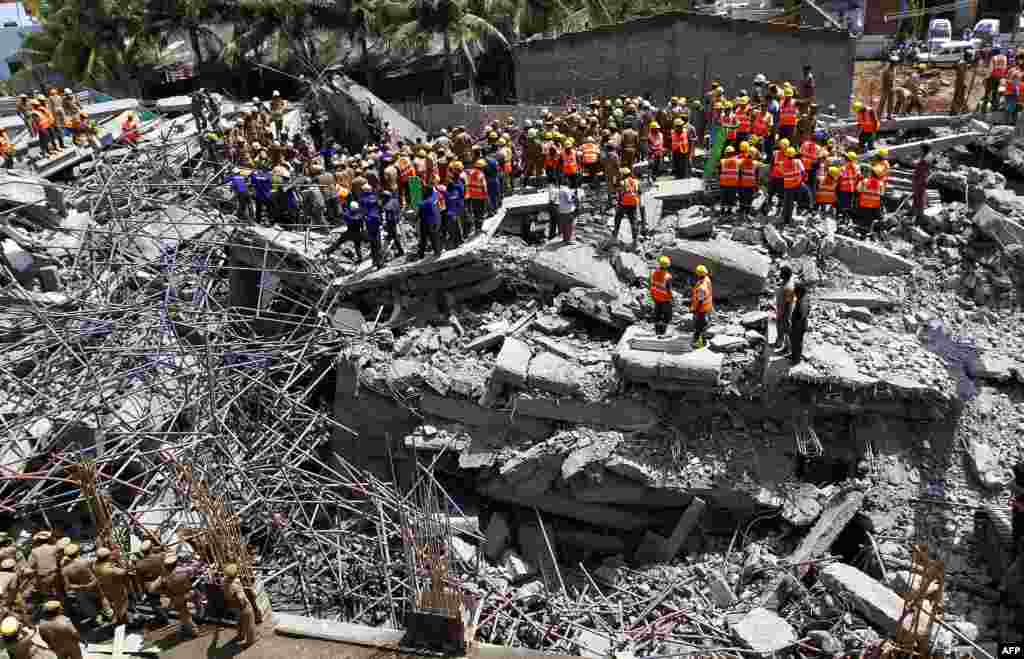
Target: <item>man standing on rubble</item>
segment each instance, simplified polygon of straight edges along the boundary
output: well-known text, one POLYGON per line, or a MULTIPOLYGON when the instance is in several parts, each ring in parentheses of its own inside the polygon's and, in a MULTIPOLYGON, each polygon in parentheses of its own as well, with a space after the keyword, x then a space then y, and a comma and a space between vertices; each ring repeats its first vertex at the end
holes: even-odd
POLYGON ((145 591, 145 600, 156 615, 156 623, 161 626, 167 625, 169 620, 162 606, 160 596, 153 587, 155 583, 163 573, 163 564, 164 552, 162 548, 156 545, 150 539, 142 542, 141 551, 142 556, 133 564, 145 591))
POLYGON ((255 614, 244 588, 238 578, 239 570, 237 564, 229 564, 224 567, 224 597, 228 606, 238 610, 238 632, 235 641, 241 646, 250 646, 256 641, 255 614))
POLYGON ((99 607, 100 600, 98 588, 99 583, 92 570, 92 561, 80 556, 80 547, 73 543, 63 549, 65 561, 61 571, 66 593, 66 607, 70 617, 79 622, 94 616, 99 607))
POLYGON ((952 100, 950 114, 955 115, 962 114, 967 112, 967 99, 966 94, 968 63, 963 60, 956 64, 956 75, 954 85, 954 91, 952 100))
POLYGON ((912 177, 912 211, 917 221, 922 222, 924 215, 924 211, 927 206, 927 184, 930 177, 931 169, 930 154, 931 150, 929 145, 922 145, 920 157, 915 165, 912 177))
POLYGON ((276 140, 282 140, 284 131, 284 115, 287 110, 288 102, 282 98, 279 91, 274 89, 270 103, 270 110, 275 131, 276 140))
POLYGON ((795 286, 796 282, 792 270, 787 264, 780 269, 780 285, 777 290, 774 305, 774 311, 776 319, 777 337, 773 348, 785 355, 790 349, 790 322, 796 298, 795 286))
POLYGON ((899 60, 896 56, 892 56, 883 69, 881 83, 880 97, 876 112, 879 117, 888 118, 892 118, 892 113, 894 97, 893 93, 895 80, 896 66, 899 60))
POLYGON ((203 90, 202 89, 192 93, 190 97, 190 110, 197 130, 201 132, 206 132, 207 121, 204 104, 204 99, 202 94, 203 90))
POLYGON ((705 332, 708 326, 710 315, 713 311, 713 300, 712 287, 708 269, 704 264, 699 264, 695 270, 697 281, 692 290, 690 309, 694 317, 694 328, 693 347, 698 348, 703 348, 705 344, 705 332))
POLYGON ((253 196, 255 204, 255 222, 268 227, 274 219, 272 209, 273 187, 273 179, 271 174, 266 168, 268 163, 258 162, 256 168, 250 176, 250 183, 253 190, 253 196))
POLYGON ((56 598, 63 599, 63 590, 60 577, 59 563, 62 555, 62 550, 56 546, 52 532, 45 530, 36 533, 33 539, 34 546, 30 553, 24 574, 34 577, 35 585, 34 600, 37 604, 48 599, 56 598))
MULTIPOLYGON (((557 219, 557 224, 561 234, 563 242, 567 243, 572 242, 573 238, 574 223, 578 200, 576 191, 567 186, 565 180, 549 190, 549 206, 553 221, 557 219)), ((553 238, 553 230, 549 234, 549 238, 553 238)))
POLYGON ((60 659, 82 659, 81 636, 70 619, 63 614, 61 602, 56 600, 50 600, 44 606, 45 618, 39 625, 38 629, 39 635, 56 655, 60 659))
POLYGON ((178 631, 180 637, 188 638, 196 636, 196 632, 188 602, 192 587, 192 580, 188 570, 178 568, 176 555, 170 554, 163 559, 163 574, 153 585, 155 592, 166 595, 177 613, 179 626, 178 631))
POLYGON ((810 310, 810 302, 806 284, 799 282, 794 286, 795 302, 790 321, 790 360, 792 364, 799 364, 802 358, 804 339, 807 330, 810 310))
POLYGON ((112 560, 112 554, 109 548, 103 547, 97 550, 94 571, 103 593, 109 602, 113 611, 113 625, 128 624, 128 609, 129 601, 127 585, 129 578, 135 574, 118 566, 112 560))
POLYGON ((418 208, 419 222, 420 223, 418 256, 419 260, 425 258, 427 245, 429 242, 435 258, 440 257, 442 252, 440 237, 440 222, 442 210, 437 191, 434 186, 428 186, 424 192, 424 197, 418 208))
POLYGON ((656 336, 660 337, 664 336, 671 321, 673 312, 672 276, 670 271, 671 261, 669 257, 663 255, 658 258, 658 269, 651 274, 649 291, 654 305, 654 326, 656 336))
POLYGON ((618 197, 612 238, 617 241, 623 217, 628 218, 633 242, 636 246, 639 241, 639 232, 638 213, 641 201, 640 196, 640 181, 631 171, 625 168, 621 168, 620 173, 622 181, 618 197))

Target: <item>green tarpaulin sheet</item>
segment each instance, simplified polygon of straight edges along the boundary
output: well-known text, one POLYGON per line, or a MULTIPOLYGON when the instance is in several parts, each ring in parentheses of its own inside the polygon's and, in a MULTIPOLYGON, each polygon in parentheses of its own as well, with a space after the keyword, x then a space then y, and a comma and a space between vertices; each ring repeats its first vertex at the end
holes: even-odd
POLYGON ((418 176, 413 176, 408 179, 408 187, 410 207, 414 208, 418 208, 419 204, 422 203, 423 198, 422 181, 418 176))
POLYGON ((718 170, 719 161, 726 142, 726 131, 720 126, 715 126, 711 148, 705 159, 704 176, 705 181, 713 180, 718 170))

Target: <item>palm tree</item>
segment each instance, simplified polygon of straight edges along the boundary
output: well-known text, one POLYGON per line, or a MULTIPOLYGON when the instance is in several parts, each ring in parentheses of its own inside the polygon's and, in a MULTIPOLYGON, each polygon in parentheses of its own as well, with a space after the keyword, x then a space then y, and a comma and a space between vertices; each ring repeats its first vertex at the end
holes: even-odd
POLYGON ((385 44, 392 48, 408 51, 426 51, 432 44, 434 35, 440 34, 442 38, 444 65, 443 96, 450 101, 454 87, 453 46, 462 53, 472 73, 476 73, 475 59, 470 50, 471 45, 479 45, 488 37, 495 39, 505 47, 510 48, 509 39, 489 20, 508 6, 501 0, 408 0, 404 3, 384 2, 378 9, 378 23, 382 28, 385 44))
POLYGON ((207 0, 146 0, 145 25, 147 30, 164 35, 165 41, 168 36, 178 32, 186 34, 193 54, 196 71, 201 70, 206 59, 204 51, 219 55, 225 47, 225 43, 216 32, 208 27, 219 17, 218 7, 207 0))

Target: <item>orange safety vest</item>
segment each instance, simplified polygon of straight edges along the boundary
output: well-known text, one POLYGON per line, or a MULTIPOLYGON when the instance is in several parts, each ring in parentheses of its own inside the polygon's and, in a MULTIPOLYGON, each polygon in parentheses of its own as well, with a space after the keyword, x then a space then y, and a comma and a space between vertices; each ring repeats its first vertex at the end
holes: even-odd
POLYGON ((791 158, 784 164, 784 189, 789 190, 799 188, 803 180, 804 171, 800 160, 796 158, 791 158))
POLYGON ((545 169, 553 169, 557 167, 558 163, 558 153, 552 141, 544 142, 543 149, 545 156, 544 165, 545 169))
POLYGON ((675 153, 687 154, 689 151, 689 139, 688 130, 685 129, 681 131, 673 130, 671 134, 671 142, 672 152, 675 153))
POLYGON ((710 277, 704 277, 694 287, 692 293, 691 308, 691 312, 705 314, 709 313, 713 311, 712 292, 710 277))
POLYGON ((759 112, 755 118, 753 126, 753 133, 758 136, 765 137, 769 134, 772 124, 772 115, 766 111, 759 112))
POLYGON ((739 160, 735 157, 721 159, 720 166, 720 187, 725 188, 736 188, 739 184, 739 160))
POLYGON ((639 190, 639 181, 635 178, 631 176, 624 181, 624 188, 621 199, 621 205, 624 207, 634 207, 638 206, 640 201, 639 190))
POLYGON ((837 201, 837 195, 838 179, 835 179, 830 176, 826 176, 823 178, 819 178, 816 191, 816 203, 821 204, 829 204, 834 205, 837 201))
POLYGON ((1006 76, 1008 67, 1008 58, 1004 55, 1000 54, 992 57, 991 62, 991 70, 990 77, 1001 78, 1006 76))
POLYGON ((744 110, 736 113, 736 118, 738 123, 738 127, 737 129, 739 133, 751 133, 751 122, 749 110, 744 110))
POLYGON ((800 151, 801 155, 801 161, 803 162, 805 170, 811 171, 817 161, 818 155, 818 145, 811 140, 807 140, 803 144, 800 151))
POLYGON ((53 125, 49 121, 45 112, 38 109, 33 111, 33 113, 36 117, 39 128, 44 130, 49 128, 53 125))
POLYGON ((414 161, 414 167, 416 174, 422 178, 426 171, 426 158, 415 157, 413 163, 414 161))
POLYGON ((415 174, 415 170, 412 165, 409 159, 405 157, 403 157, 398 160, 397 167, 399 171, 399 175, 400 181, 404 183, 406 179, 415 174))
POLYGON ((664 138, 662 132, 654 130, 649 133, 648 141, 650 150, 652 155, 659 156, 664 153, 664 138))
POLYGON ((575 150, 570 148, 571 149, 565 149, 562 154, 562 164, 563 174, 568 175, 574 175, 578 173, 578 168, 576 154, 575 150))
POLYGON ((442 185, 435 185, 434 188, 435 193, 436 205, 441 212, 446 211, 446 187, 442 185))
POLYGON ((859 169, 855 163, 847 163, 843 168, 840 175, 838 188, 840 192, 847 192, 851 193, 856 190, 858 181, 860 174, 859 169))
POLYGON ((781 149, 777 149, 775 153, 770 171, 770 176, 773 178, 783 178, 783 166, 785 159, 785 157, 781 149))
POLYGON ((883 170, 882 181, 886 181, 891 169, 891 166, 888 161, 880 161, 878 164, 882 166, 883 170))
POLYGON ((790 99, 788 102, 783 104, 780 110, 780 127, 796 126, 798 122, 798 109, 795 102, 790 99))
POLYGON ((736 129, 737 125, 735 112, 731 112, 723 116, 722 123, 723 127, 729 130, 727 137, 730 140, 735 140, 737 131, 736 129))
POLYGON ((650 292, 653 302, 658 303, 671 302, 673 298, 672 292, 667 283, 671 280, 672 276, 668 270, 658 269, 651 274, 650 287, 650 292))
POLYGON ((597 163, 599 159, 599 150, 597 145, 588 142, 583 144, 581 148, 582 156, 582 161, 584 165, 589 165, 597 163))
POLYGON ((486 181, 483 172, 477 169, 468 172, 467 183, 466 198, 473 199, 488 200, 486 185, 486 181))
POLYGON ((756 187, 756 183, 758 170, 758 161, 748 157, 742 160, 740 164, 740 168, 739 187, 745 189, 751 189, 756 187))
POLYGON ((861 187, 859 198, 859 205, 861 208, 876 209, 881 207, 881 198, 884 191, 884 185, 880 178, 873 177, 864 181, 861 187))
POLYGON ((1004 81, 1004 96, 1009 97, 1018 95, 1018 83, 1012 78, 1006 78, 1004 81))
POLYGON ((507 146, 503 148, 503 154, 505 158, 505 161, 503 166, 503 170, 506 175, 511 175, 513 170, 513 154, 511 148, 507 146))
POLYGON ((863 133, 871 134, 877 132, 879 128, 879 122, 877 117, 873 108, 867 108, 858 113, 858 123, 863 133))

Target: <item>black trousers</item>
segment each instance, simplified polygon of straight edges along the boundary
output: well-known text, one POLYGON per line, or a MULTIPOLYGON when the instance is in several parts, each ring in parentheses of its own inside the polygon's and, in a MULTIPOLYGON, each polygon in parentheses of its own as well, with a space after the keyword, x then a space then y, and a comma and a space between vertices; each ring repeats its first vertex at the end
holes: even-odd
POLYGON ((401 241, 398 224, 396 221, 392 221, 388 220, 385 224, 387 232, 387 238, 389 243, 394 245, 396 253, 399 257, 405 254, 401 241))
POLYGON ((721 196, 721 204, 722 210, 731 209, 736 205, 737 193, 737 188, 733 187, 725 187, 720 188, 721 196))
POLYGON ((273 219, 273 207, 272 200, 262 200, 258 198, 255 198, 255 220, 260 223, 268 222, 273 219))
POLYGON ((673 152, 672 156, 673 166, 673 173, 676 178, 690 178, 690 165, 691 165, 688 154, 684 154, 677 152, 673 152))
POLYGON ((741 212, 748 213, 751 211, 755 188, 739 188, 738 191, 739 204, 741 212))
POLYGON ((649 161, 650 165, 650 178, 653 180, 661 175, 663 160, 663 154, 657 154, 652 153, 649 161))
POLYGON ((440 256, 442 251, 440 237, 440 226, 437 224, 428 224, 420 220, 420 226, 419 239, 418 258, 425 258, 427 244, 430 244, 435 256, 440 256))
POLYGON ((792 215, 796 197, 800 189, 801 188, 791 188, 783 190, 783 201, 782 220, 783 224, 790 224, 792 221, 792 215))
POLYGON ((634 242, 638 241, 639 235, 637 219, 637 206, 625 206, 619 205, 616 210, 613 233, 613 239, 618 239, 623 217, 627 218, 630 226, 632 238, 634 242))
POLYGON ((379 224, 367 226, 368 239, 372 261, 375 267, 379 269, 383 268, 384 263, 383 258, 382 242, 381 237, 381 228, 379 224))
POLYGON ((557 205, 553 204, 549 204, 548 209, 549 218, 548 231, 548 239, 553 239, 558 235, 559 231, 558 220, 559 216, 558 212, 557 205))
POLYGON ((442 234, 442 242, 450 248, 454 248, 461 244, 463 239, 461 213, 454 214, 446 213, 443 220, 443 224, 441 228, 442 234))
POLYGON ((251 217, 252 203, 252 197, 249 192, 236 194, 236 216, 240 221, 249 222, 251 217))
POLYGON ((1015 552, 1020 555, 1024 548, 1021 543, 1024 543, 1024 512, 1012 512, 1011 521, 1013 536, 1013 544, 1015 552))
POLYGON ((790 358, 793 363, 799 363, 802 358, 802 353, 805 333, 807 328, 804 322, 792 323, 790 329, 790 349, 791 353, 790 358))
POLYGON ((664 302, 656 302, 654 308, 654 325, 656 335, 660 336, 665 334, 668 326, 671 322, 673 313, 673 304, 671 300, 664 302))
POLYGON ((699 341, 705 338, 704 334, 708 326, 708 321, 707 314, 703 313, 694 313, 694 336, 693 340, 695 344, 699 341))
POLYGON ((63 136, 63 126, 55 126, 50 128, 50 134, 51 144, 54 143, 58 144, 60 149, 64 149, 65 148, 63 136))
POLYGON ((467 206, 469 210, 469 224, 467 233, 475 232, 483 227, 483 221, 487 214, 488 200, 472 198, 467 199, 467 206))

